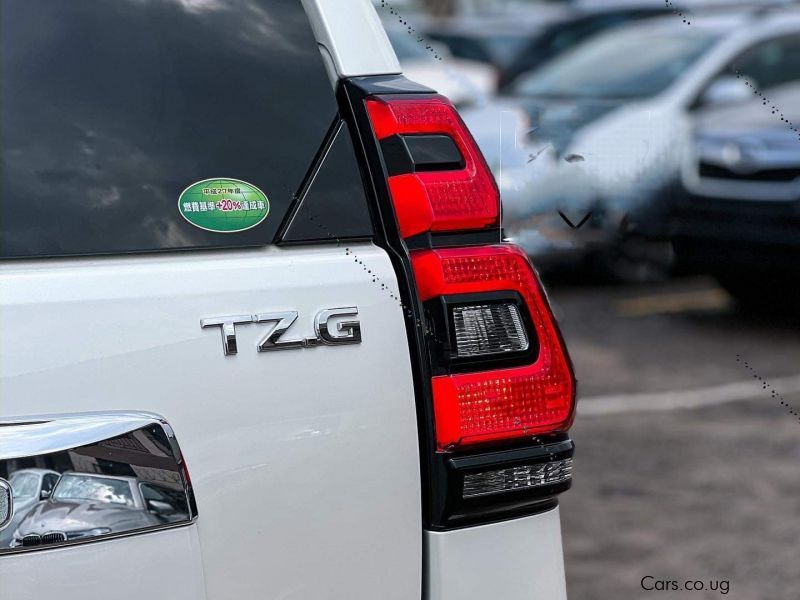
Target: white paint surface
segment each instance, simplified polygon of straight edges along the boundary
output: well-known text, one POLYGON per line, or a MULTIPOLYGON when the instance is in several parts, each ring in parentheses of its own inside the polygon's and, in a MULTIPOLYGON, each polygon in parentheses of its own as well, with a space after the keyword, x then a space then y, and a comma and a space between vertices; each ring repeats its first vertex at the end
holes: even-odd
POLYGON ((444 532, 426 532, 426 545, 429 557, 426 600, 567 600, 558 508, 538 515, 487 525, 444 532))
POLYGON ((373 5, 369 0, 302 0, 316 38, 330 59, 335 72, 330 74, 336 79, 357 76, 401 73, 401 69, 394 51, 373 5))
POLYGON ((163 414, 174 428, 190 469, 200 513, 196 526, 203 562, 187 556, 187 546, 162 544, 186 533, 152 534, 50 552, 0 557, 0 596, 23 600, 47 596, 43 590, 58 589, 52 596, 65 600, 106 597, 110 589, 125 598, 190 598, 198 595, 170 594, 182 582, 194 591, 202 569, 209 600, 240 598, 318 599, 323 598, 419 598, 422 558, 420 480, 415 403, 406 334, 400 305, 372 279, 374 274, 396 291, 396 279, 387 254, 369 243, 350 246, 372 275, 339 246, 166 253, 125 257, 11 261, 0 264, 0 417, 89 411, 138 410, 163 414), (321 309, 357 306, 363 344, 257 353, 257 342, 268 333, 268 325, 237 325, 239 355, 224 357, 219 328, 201 329, 200 318, 297 309, 299 317, 285 338, 313 337, 313 317, 321 309), (28 584, 36 571, 56 579, 45 587, 28 584), (160 580, 164 593, 150 593, 160 580))
POLYGON ((64 600, 86 600, 90 599, 139 600, 146 598, 178 600, 202 600, 206 598, 203 586, 201 560, 196 528, 191 526, 151 534, 65 548, 0 557, 0 597, 4 600, 23 600, 41 598, 58 598, 64 600))

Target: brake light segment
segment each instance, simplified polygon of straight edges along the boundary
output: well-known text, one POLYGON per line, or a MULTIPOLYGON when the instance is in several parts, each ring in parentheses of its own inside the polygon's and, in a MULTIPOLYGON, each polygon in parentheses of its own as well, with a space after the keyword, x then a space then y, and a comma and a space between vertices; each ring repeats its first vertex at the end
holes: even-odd
POLYGON ((440 95, 421 98, 375 97, 366 100, 366 106, 375 135, 380 141, 395 136, 407 136, 437 134, 449 136, 455 143, 463 159, 463 167, 456 169, 427 170, 393 175, 387 178, 402 238, 406 238, 425 232, 472 230, 499 227, 500 211, 499 192, 492 175, 474 140, 450 101, 440 95))
POLYGON ((525 366, 437 376, 432 378, 435 423, 437 446, 442 451, 488 441, 524 437, 544 433, 567 431, 573 419, 575 385, 571 366, 548 304, 527 256, 516 246, 505 244, 480 247, 417 251, 412 253, 412 263, 420 297, 423 301, 440 296, 505 291, 515 291, 523 298, 535 330, 532 334, 538 338, 539 352, 533 363, 525 366))

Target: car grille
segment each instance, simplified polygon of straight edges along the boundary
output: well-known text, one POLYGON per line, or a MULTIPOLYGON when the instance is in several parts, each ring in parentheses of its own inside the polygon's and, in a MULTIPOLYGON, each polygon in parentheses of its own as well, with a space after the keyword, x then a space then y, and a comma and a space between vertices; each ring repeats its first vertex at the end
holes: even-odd
POLYGON ((50 532, 43 535, 33 534, 24 536, 21 541, 21 545, 24 547, 33 547, 43 545, 55 544, 66 541, 67 537, 65 533, 61 532, 50 532))
POLYGON ((800 176, 800 167, 761 170, 750 173, 744 173, 733 171, 721 166, 701 162, 699 166, 699 177, 708 178, 737 180, 748 181, 764 181, 787 182, 792 181, 800 176))

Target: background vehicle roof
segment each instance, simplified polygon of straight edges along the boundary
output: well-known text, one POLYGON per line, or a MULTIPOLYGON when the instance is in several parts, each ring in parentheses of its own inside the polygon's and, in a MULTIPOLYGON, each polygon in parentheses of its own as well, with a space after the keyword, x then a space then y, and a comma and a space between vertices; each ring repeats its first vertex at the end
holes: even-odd
POLYGON ((734 9, 716 10, 709 9, 687 15, 690 24, 685 23, 674 15, 667 15, 651 18, 644 21, 621 25, 619 29, 632 27, 644 32, 679 31, 703 30, 726 37, 739 35, 744 31, 751 33, 771 28, 782 29, 788 25, 800 27, 800 7, 793 7, 790 11, 784 7, 779 11, 755 7, 742 7, 734 9))
MULTIPOLYGON (((728 10, 740 7, 744 8, 759 9, 775 7, 784 7, 795 0, 690 0, 670 0, 671 7, 664 8, 671 12, 675 10, 683 10, 724 9, 728 10)), ((573 5, 576 9, 591 10, 617 10, 623 8, 654 8, 666 5, 663 3, 655 3, 650 0, 574 0, 573 5)))
POLYGON ((10 477, 19 473, 30 473, 39 475, 40 474, 54 474, 59 475, 58 472, 51 469, 37 468, 26 468, 20 469, 15 471, 8 476, 10 477))

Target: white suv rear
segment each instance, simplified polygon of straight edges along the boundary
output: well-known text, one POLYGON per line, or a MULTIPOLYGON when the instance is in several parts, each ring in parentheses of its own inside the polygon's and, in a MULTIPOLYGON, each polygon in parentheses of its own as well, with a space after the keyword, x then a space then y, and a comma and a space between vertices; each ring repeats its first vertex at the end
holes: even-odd
POLYGON ((482 156, 448 99, 403 78, 373 6, 364 1, 230 0, 95 0, 90 3, 0 0, 3 35, 0 214, 0 528, 10 524, 15 498, 4 481, 23 468, 49 469, 62 475, 52 495, 34 503, 0 551, 0 591, 3 597, 228 599, 241 598, 565 598, 557 496, 570 486, 573 445, 566 432, 574 416, 575 383, 567 353, 537 276, 525 254, 501 240, 499 193, 482 156))

